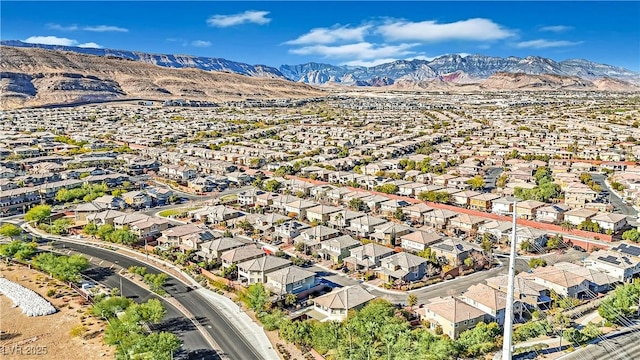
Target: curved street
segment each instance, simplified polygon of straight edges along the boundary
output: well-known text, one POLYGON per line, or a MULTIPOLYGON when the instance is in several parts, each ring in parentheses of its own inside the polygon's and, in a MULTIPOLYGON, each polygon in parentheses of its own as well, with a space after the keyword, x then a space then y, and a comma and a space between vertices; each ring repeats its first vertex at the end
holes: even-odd
MULTIPOLYGON (((233 360, 247 360, 264 358, 245 338, 228 319, 214 307, 199 292, 183 284, 170 274, 166 273, 169 279, 164 287, 165 291, 187 309, 215 340, 222 350, 221 356, 225 356, 233 360)), ((99 259, 115 264, 126 269, 131 266, 142 266, 147 267, 149 273, 159 273, 160 271, 143 263, 116 252, 70 242, 62 242, 57 239, 47 238, 55 242, 55 246, 60 250, 65 249, 86 255, 90 258, 99 259)), ((203 359, 213 359, 218 357, 214 356, 201 358, 203 359)))

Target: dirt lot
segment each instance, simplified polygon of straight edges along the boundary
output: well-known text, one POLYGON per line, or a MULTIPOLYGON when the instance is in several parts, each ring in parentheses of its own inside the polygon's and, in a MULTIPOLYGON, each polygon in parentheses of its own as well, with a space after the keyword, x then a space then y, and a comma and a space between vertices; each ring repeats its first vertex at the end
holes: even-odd
POLYGON ((84 314, 90 306, 83 304, 82 298, 55 280, 50 280, 40 273, 21 266, 0 264, 0 275, 23 286, 35 291, 52 303, 58 312, 50 315, 37 317, 29 317, 23 314, 20 308, 14 308, 11 300, 4 296, 0 295, 0 329, 2 333, 0 341, 0 358, 21 360, 34 359, 62 359, 66 360, 81 359, 111 359, 115 356, 113 350, 102 342, 102 331, 104 324, 92 317, 84 314), (79 337, 70 335, 71 330, 82 325, 85 329, 79 337), (52 297, 46 296, 49 289, 56 289, 56 294, 52 297))

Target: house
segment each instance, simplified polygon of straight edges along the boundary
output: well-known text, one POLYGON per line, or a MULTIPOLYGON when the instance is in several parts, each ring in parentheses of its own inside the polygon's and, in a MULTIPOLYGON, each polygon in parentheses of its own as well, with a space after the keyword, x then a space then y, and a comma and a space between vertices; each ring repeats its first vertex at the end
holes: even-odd
POLYGON ((494 241, 508 240, 511 234, 513 225, 512 227, 512 222, 492 220, 494 221, 489 221, 482 224, 478 227, 478 233, 483 235, 486 233, 492 236, 494 241))
POLYGON ((359 236, 363 237, 367 237, 374 231, 374 227, 383 224, 387 222, 387 220, 377 217, 369 215, 365 215, 365 216, 353 219, 350 222, 350 226, 346 229, 352 232, 359 236))
POLYGON ((353 219, 356 219, 367 215, 362 212, 353 211, 345 209, 331 215, 330 220, 329 218, 328 224, 334 228, 343 229, 350 226, 353 219))
POLYGON ((402 248, 408 251, 417 252, 423 251, 427 248, 436 243, 442 240, 442 236, 432 231, 425 231, 419 230, 400 236, 400 244, 402 248))
POLYGON ((324 205, 319 205, 306 209, 306 218, 311 222, 315 221, 320 224, 326 223, 330 220, 332 216, 340 212, 342 209, 337 207, 324 205))
POLYGON ((169 223, 167 220, 153 217, 150 217, 145 220, 141 220, 136 222, 131 223, 129 226, 130 231, 134 233, 139 239, 145 239, 149 240, 161 234, 161 232, 169 228, 169 223))
MULTIPOLYGON (((523 277, 518 274, 514 279, 514 300, 518 300, 529 307, 542 309, 547 308, 550 306, 552 300, 550 297, 550 288, 523 277)), ((508 275, 501 275, 486 279, 487 285, 504 293, 508 290, 508 275)))
POLYGON ((531 220, 535 219, 536 215, 538 209, 546 205, 545 203, 539 201, 533 200, 527 200, 516 203, 516 207, 515 210, 518 217, 526 219, 531 220))
POLYGON ((419 223, 424 223, 424 215, 429 212, 435 210, 423 203, 417 203, 403 208, 402 210, 405 215, 411 219, 419 223))
POLYGON ((410 282, 422 279, 426 275, 427 259, 405 252, 400 252, 381 259, 381 264, 379 269, 377 269, 377 277, 387 281, 394 281, 398 280, 404 282, 410 282))
POLYGON ((201 259, 210 261, 219 259, 222 254, 227 251, 244 246, 246 243, 240 240, 235 238, 223 237, 219 237, 210 241, 202 242, 200 245, 200 250, 195 254, 201 258, 201 259))
POLYGON ((282 296, 288 293, 297 294, 310 289, 316 286, 316 273, 311 271, 306 270, 297 266, 289 266, 266 274, 266 287, 274 293, 282 296))
POLYGON ((492 208, 493 201, 501 198, 501 196, 497 194, 491 193, 484 193, 471 197, 469 201, 469 207, 477 210, 491 212, 492 208))
POLYGON ((220 257, 221 262, 224 269, 234 264, 236 264, 261 257, 266 256, 266 253, 255 245, 254 244, 250 244, 244 246, 235 248, 231 250, 225 251, 220 257))
POLYGON ((290 220, 290 218, 286 216, 275 213, 266 213, 256 217, 253 226, 254 230, 258 230, 263 233, 273 231, 275 226, 278 224, 283 223, 290 220))
POLYGON ((380 211, 387 213, 393 214, 394 213, 399 209, 401 209, 410 205, 412 205, 410 203, 404 200, 391 199, 380 203, 380 211))
POLYGON ((146 189, 147 193, 151 198, 153 203, 157 205, 164 205, 169 203, 171 198, 173 195, 173 191, 170 189, 158 187, 152 187, 146 189))
MULTIPOLYGON (((503 326, 505 318, 506 308, 506 293, 485 284, 476 284, 469 287, 459 298, 466 303, 481 310, 490 316, 487 320, 498 323, 498 325, 503 326)), ((514 319, 517 320, 522 318, 524 307, 521 301, 514 300, 513 305, 513 309, 514 319)))
POLYGON ((591 297, 589 291, 589 281, 585 278, 567 271, 549 266, 551 267, 540 267, 533 269, 531 273, 523 273, 521 277, 530 279, 537 283, 542 285, 554 291, 561 296, 581 299, 591 297))
POLYGON ((348 235, 344 235, 335 237, 322 242, 320 245, 320 249, 318 253, 322 258, 326 260, 330 260, 336 264, 341 263, 344 259, 350 255, 350 250, 356 247, 361 246, 361 243, 348 235))
POLYGON ((442 209, 436 209, 432 211, 425 214, 425 223, 437 229, 446 229, 449 224, 451 219, 459 215, 458 213, 450 210, 442 209))
POLYGON ((300 222, 296 220, 290 220, 275 226, 274 230, 274 236, 279 237, 287 242, 298 236, 304 230, 310 228, 310 226, 304 223, 300 222))
POLYGON ((606 231, 611 231, 613 234, 623 229, 627 226, 627 216, 623 214, 609 213, 599 213, 591 218, 591 222, 592 221, 598 224, 600 229, 606 231))
POLYGON ((483 218, 466 214, 459 214, 459 215, 450 219, 449 226, 459 232, 463 232, 467 234, 473 234, 477 233, 479 225, 487 221, 483 218))
POLYGON ((125 213, 121 216, 117 217, 113 219, 113 226, 117 229, 121 229, 133 223, 143 220, 148 220, 149 216, 142 213, 133 212, 135 213, 125 213))
POLYGON ((301 231, 300 235, 293 239, 294 243, 303 242, 307 248, 313 248, 318 249, 321 242, 337 236, 341 233, 337 230, 321 225, 313 227, 307 228, 301 231))
POLYGON ((275 256, 263 256, 257 258, 248 260, 237 264, 238 270, 238 279, 247 284, 248 285, 256 283, 265 283, 267 274, 291 266, 291 261, 275 256))
POLYGON ((212 240, 218 236, 208 230, 204 230, 204 231, 192 233, 186 235, 180 238, 180 243, 178 246, 180 250, 184 253, 188 251, 195 251, 199 250, 201 244, 212 240))
POLYGON ((368 303, 377 297, 369 293, 366 289, 359 285, 351 285, 353 286, 344 287, 313 299, 314 306, 312 310, 306 313, 310 317, 322 322, 327 321, 335 321, 340 322, 346 320, 349 310, 357 310, 365 306, 368 303))
POLYGON ((598 197, 598 193, 592 190, 589 186, 579 183, 564 189, 565 200, 565 204, 574 208, 582 208, 588 203, 595 201, 598 197))
POLYGON ((234 219, 239 217, 243 214, 235 209, 222 205, 215 205, 217 206, 208 207, 206 213, 206 218, 208 222, 213 224, 217 224, 234 219))
POLYGON ((602 271, 567 262, 558 262, 553 265, 554 268, 563 270, 586 278, 589 282, 589 291, 594 295, 601 293, 605 293, 615 288, 615 284, 619 282, 619 280, 602 271))
POLYGON ((445 263, 454 266, 458 266, 462 265, 464 260, 470 255, 473 250, 468 243, 452 238, 447 238, 442 241, 433 245, 431 248, 432 253, 434 253, 441 263, 445 263))
POLYGON ((565 212, 563 220, 575 226, 577 226, 586 221, 592 218, 597 215, 597 211, 582 208, 573 209, 565 212))
POLYGON ((107 209, 107 207, 100 203, 93 202, 90 202, 77 205, 74 210, 74 220, 77 222, 85 222, 88 215, 95 214, 107 209))
POLYGON ((120 196, 125 202, 129 206, 135 209, 139 209, 149 207, 152 205, 152 198, 144 191, 132 191, 124 193, 120 196))
POLYGON ((496 199, 492 201, 492 205, 491 212, 496 214, 503 215, 508 215, 512 213, 514 204, 517 200, 515 197, 507 196, 496 199))
POLYGON ((306 210, 317 206, 318 204, 314 202, 304 200, 296 200, 285 204, 284 208, 285 212, 289 216, 297 216, 301 219, 304 219, 306 216, 306 210))
POLYGON ((462 332, 473 328, 479 323, 484 322, 487 315, 484 311, 472 306, 457 298, 449 296, 434 299, 422 308, 416 311, 422 320, 429 324, 429 328, 435 332, 439 332, 435 329, 440 329, 442 334, 445 334, 452 339, 456 339, 462 332))
POLYGON ((384 245, 391 246, 396 246, 398 242, 397 239, 401 236, 409 233, 413 230, 411 227, 393 222, 389 222, 379 225, 375 226, 373 232, 368 236, 372 239, 384 245))
POLYGON ((600 250, 590 254, 584 261, 584 266, 589 269, 599 270, 621 282, 629 282, 640 274, 640 261, 637 257, 611 250, 600 250))
POLYGON ((554 204, 552 205, 544 206, 537 209, 536 214, 536 221, 540 222, 553 223, 559 223, 563 222, 564 218, 564 213, 571 209, 567 205, 559 204, 554 204))
POLYGON ((472 190, 465 190, 467 191, 463 191, 457 192, 451 195, 451 202, 456 205, 458 206, 465 207, 465 208, 470 206, 471 200, 472 198, 477 196, 481 194, 480 193, 472 190))
POLYGON ((237 202, 242 206, 252 206, 256 204, 257 202, 257 197, 265 193, 264 191, 254 188, 252 188, 247 190, 239 192, 237 195, 237 202))
POLYGON ((86 218, 87 222, 90 222, 100 226, 107 224, 114 225, 114 219, 121 217, 126 215, 126 213, 115 210, 105 210, 100 212, 87 215, 86 218))
POLYGON ((350 249, 350 256, 344 259, 344 264, 349 268, 355 270, 368 270, 380 266, 380 262, 382 258, 392 255, 394 251, 386 247, 374 243, 370 243, 365 245, 350 249))
POLYGON ((191 234, 198 233, 206 231, 206 229, 202 227, 192 224, 188 224, 184 225, 178 226, 170 228, 161 232, 161 236, 157 240, 160 245, 164 247, 178 247, 182 243, 182 239, 191 234))
POLYGON ((535 252, 541 252, 546 246, 548 239, 547 232, 538 229, 527 227, 518 227, 516 230, 516 245, 519 247, 523 242, 527 242, 531 245, 531 249, 535 252))
POLYGON ((448 186, 448 180, 456 178, 456 176, 448 174, 444 174, 433 177, 432 182, 433 185, 441 186, 445 187, 448 186))

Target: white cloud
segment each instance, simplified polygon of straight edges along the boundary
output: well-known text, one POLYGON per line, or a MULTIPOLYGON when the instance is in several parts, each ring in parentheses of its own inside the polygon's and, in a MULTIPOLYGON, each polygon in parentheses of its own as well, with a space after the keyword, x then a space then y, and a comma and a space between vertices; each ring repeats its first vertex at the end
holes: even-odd
POLYGON ((570 26, 560 25, 556 25, 552 26, 547 26, 540 28, 540 31, 553 32, 559 33, 560 32, 568 31, 573 29, 574 28, 570 26))
POLYGON ((195 40, 190 43, 190 45, 196 47, 207 47, 211 46, 211 42, 209 41, 199 40, 195 40))
POLYGON ((378 27, 378 33, 389 40, 402 40, 406 41, 411 40, 433 42, 455 40, 464 40, 483 41, 504 39, 515 35, 514 31, 507 29, 496 23, 488 19, 480 18, 475 18, 449 23, 439 24, 435 21, 410 22, 404 20, 389 22, 378 27))
POLYGON ((41 44, 50 45, 71 46, 75 46, 78 42, 75 40, 66 38, 62 38, 54 36, 32 36, 22 41, 28 43, 41 44))
POLYGON ((327 44, 342 41, 363 41, 365 35, 371 27, 371 25, 366 25, 355 27, 341 26, 338 24, 330 28, 316 28, 312 29, 307 33, 300 36, 296 39, 286 42, 286 44, 298 45, 307 44, 327 44))
POLYGON ((308 46, 290 50, 291 53, 301 55, 319 55, 328 58, 353 58, 362 60, 405 56, 414 53, 409 50, 419 44, 380 45, 374 44, 367 42, 361 42, 357 43, 336 46, 316 45, 312 46, 308 46))
POLYGON ((102 46, 94 42, 87 42, 89 43, 85 43, 77 45, 78 47, 85 48, 102 48, 102 46))
POLYGON ((27 43, 40 44, 50 45, 67 46, 74 46, 86 48, 102 48, 102 46, 94 42, 88 42, 79 44, 77 40, 52 36, 32 36, 22 41, 27 43))
POLYGON ((214 15, 207 19, 207 25, 215 27, 227 27, 249 23, 253 23, 261 25, 268 24, 272 19, 265 17, 270 13, 267 11, 263 11, 249 10, 242 13, 227 15, 219 15, 221 14, 214 15))
POLYGON ((96 32, 126 32, 130 31, 128 29, 116 26, 104 25, 99 25, 97 26, 89 26, 83 27, 83 30, 87 31, 96 32))
POLYGON ((562 47, 573 46, 578 45, 582 43, 582 41, 573 42, 564 40, 555 40, 537 39, 528 41, 520 42, 515 45, 518 48, 528 48, 539 49, 557 47, 562 47))
POLYGON ((65 26, 60 24, 50 23, 48 25, 47 23, 47 28, 54 30, 63 31, 73 31, 78 30, 78 26, 74 24, 73 25, 65 26))
POLYGON ((368 61, 366 60, 354 60, 341 63, 340 65, 355 66, 371 67, 376 66, 382 64, 393 62, 397 60, 396 58, 383 58, 379 59, 376 59, 368 61))

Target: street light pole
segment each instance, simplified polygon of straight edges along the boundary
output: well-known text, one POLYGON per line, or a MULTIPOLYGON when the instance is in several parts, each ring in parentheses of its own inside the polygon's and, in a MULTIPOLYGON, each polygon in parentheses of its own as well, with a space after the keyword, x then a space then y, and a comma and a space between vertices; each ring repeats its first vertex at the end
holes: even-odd
POLYGON ((502 360, 512 360, 512 343, 513 321, 514 284, 515 270, 516 244, 517 223, 516 222, 516 202, 513 203, 512 222, 513 220, 512 228, 512 232, 510 252, 510 257, 508 279, 508 284, 506 304, 505 314, 504 331, 502 354, 502 360))

